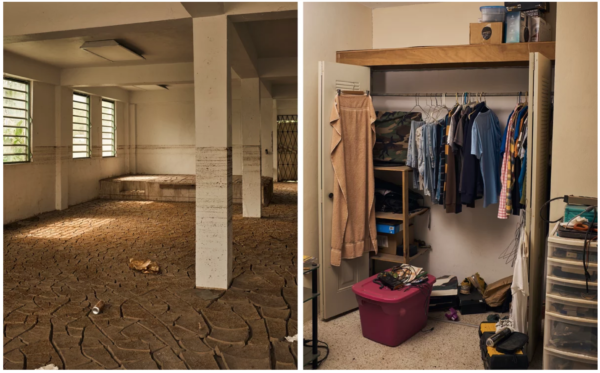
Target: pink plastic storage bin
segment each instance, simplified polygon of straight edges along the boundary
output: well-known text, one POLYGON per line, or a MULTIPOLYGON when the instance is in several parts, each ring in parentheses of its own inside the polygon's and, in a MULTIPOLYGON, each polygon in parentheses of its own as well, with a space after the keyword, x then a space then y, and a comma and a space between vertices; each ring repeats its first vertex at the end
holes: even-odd
POLYGON ((428 275, 428 281, 418 286, 412 286, 398 290, 391 290, 385 287, 381 289, 373 281, 378 275, 374 275, 352 286, 358 302, 363 336, 376 342, 393 347, 397 346, 410 338, 424 328, 427 322, 429 306, 429 300, 433 284, 436 280, 434 276, 428 275))

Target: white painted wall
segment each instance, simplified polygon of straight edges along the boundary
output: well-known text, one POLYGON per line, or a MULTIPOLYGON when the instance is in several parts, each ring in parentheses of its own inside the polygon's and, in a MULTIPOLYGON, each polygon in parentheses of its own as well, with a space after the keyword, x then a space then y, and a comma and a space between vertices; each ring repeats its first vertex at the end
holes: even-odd
MULTIPOLYGON (((430 3, 405 5, 394 7, 377 8, 373 10, 373 49, 425 46, 458 45, 469 44, 469 23, 477 23, 481 17, 480 6, 504 5, 504 2, 436 2, 430 3)), ((556 17, 556 3, 551 3, 550 11, 546 18, 552 29, 552 34, 555 35, 556 17)))
MULTIPOLYGON (((550 198, 567 194, 597 197, 598 143, 598 92, 597 21, 597 3, 573 3, 559 2, 558 6, 555 77, 555 98, 552 157, 551 191, 550 198), (581 162, 573 162, 574 153, 581 162), (583 39, 580 35, 586 35, 583 39)), ((564 214, 564 204, 560 201, 554 201, 551 206, 551 216, 555 220, 564 214)))
POLYGON ((4 224, 34 216, 41 213, 91 200, 98 197, 100 179, 129 173, 129 156, 127 146, 129 139, 127 102, 117 101, 117 156, 113 158, 101 158, 101 118, 100 99, 104 97, 116 100, 129 96, 120 89, 112 89, 113 95, 104 90, 102 97, 92 87, 87 91, 81 91, 91 95, 92 153, 92 159, 72 159, 71 147, 72 143, 72 90, 68 88, 57 89, 59 72, 56 68, 7 53, 4 53, 4 73, 14 75, 32 81, 31 101, 33 162, 28 163, 3 165, 4 177, 4 224))
POLYGON ((297 115, 298 113, 298 100, 296 99, 277 99, 277 115, 297 115))
POLYGON ((132 91, 130 95, 130 102, 136 105, 136 138, 137 174, 195 174, 195 145, 194 90, 193 86, 185 86, 171 86, 169 90, 143 91, 132 91))

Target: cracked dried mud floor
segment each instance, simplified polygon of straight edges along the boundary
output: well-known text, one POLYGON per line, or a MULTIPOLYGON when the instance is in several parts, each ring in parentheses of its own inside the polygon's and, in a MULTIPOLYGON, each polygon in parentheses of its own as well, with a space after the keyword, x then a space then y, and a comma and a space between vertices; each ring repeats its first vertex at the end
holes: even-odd
POLYGON ((195 204, 181 203, 97 200, 8 225, 4 229, 4 369, 35 369, 50 363, 68 369, 296 369, 297 345, 285 342, 284 337, 297 334, 297 185, 288 183, 275 184, 274 202, 263 210, 264 219, 243 219, 241 205, 234 205, 233 219, 234 279, 228 291, 195 290, 195 204), (163 272, 158 275, 136 273, 128 268, 129 258, 155 260, 163 272), (93 315, 90 310, 100 299, 106 303, 104 313, 93 315))

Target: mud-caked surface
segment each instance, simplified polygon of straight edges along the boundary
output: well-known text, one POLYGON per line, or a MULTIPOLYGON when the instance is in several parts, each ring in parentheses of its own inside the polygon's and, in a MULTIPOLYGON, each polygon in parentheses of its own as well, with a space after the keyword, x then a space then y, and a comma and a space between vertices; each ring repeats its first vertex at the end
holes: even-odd
POLYGON ((195 290, 195 205, 191 203, 98 200, 4 226, 4 369, 34 369, 49 364, 68 369, 266 369, 274 368, 295 369, 297 345, 285 341, 285 337, 297 335, 297 184, 276 184, 273 202, 263 210, 263 219, 243 219, 241 205, 234 206, 233 227, 234 279, 228 291, 195 290), (159 275, 136 273, 128 267, 129 258, 157 261, 162 271, 159 275), (94 315, 91 308, 101 300, 106 304, 102 313, 94 315))

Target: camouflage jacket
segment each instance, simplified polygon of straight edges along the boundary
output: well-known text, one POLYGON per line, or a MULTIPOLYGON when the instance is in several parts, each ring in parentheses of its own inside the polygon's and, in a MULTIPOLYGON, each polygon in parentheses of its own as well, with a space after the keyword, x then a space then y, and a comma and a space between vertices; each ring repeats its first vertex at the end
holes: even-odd
POLYGON ((420 112, 376 112, 377 118, 375 122, 376 138, 376 142, 373 149, 373 158, 375 162, 384 163, 406 164, 409 137, 410 133, 411 121, 420 121, 422 116, 420 112))

